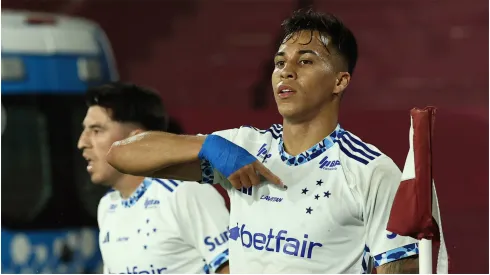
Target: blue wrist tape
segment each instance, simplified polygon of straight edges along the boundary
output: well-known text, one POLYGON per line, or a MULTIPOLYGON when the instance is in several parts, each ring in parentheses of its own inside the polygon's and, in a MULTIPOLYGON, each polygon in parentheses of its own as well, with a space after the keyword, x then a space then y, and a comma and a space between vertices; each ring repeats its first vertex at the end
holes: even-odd
POLYGON ((213 167, 228 178, 232 174, 241 168, 258 160, 246 150, 239 146, 217 135, 208 135, 206 138, 198 155, 200 159, 209 161, 213 167))

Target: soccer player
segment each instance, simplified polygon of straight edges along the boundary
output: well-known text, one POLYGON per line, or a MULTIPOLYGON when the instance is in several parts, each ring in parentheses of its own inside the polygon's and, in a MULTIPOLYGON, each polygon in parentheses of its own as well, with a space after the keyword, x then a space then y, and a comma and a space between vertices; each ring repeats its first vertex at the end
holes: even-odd
POLYGON ((106 160, 106 155, 113 142, 148 130, 163 131, 167 129, 168 119, 160 98, 156 93, 135 85, 119 83, 112 83, 88 90, 86 97, 88 108, 83 124, 84 129, 79 139, 78 146, 88 163, 87 169, 93 183, 112 187, 112 191, 106 194, 101 200, 98 207, 99 241, 104 263, 104 273, 145 273, 149 274, 172 273, 228 273, 228 242, 227 237, 229 214, 222 197, 213 187, 191 182, 126 175, 122 174, 109 165, 106 160))
POLYGON ((125 173, 141 175, 175 176, 210 183, 219 183, 228 189, 231 202, 230 227, 230 273, 367 273, 371 258, 377 273, 412 273, 418 270, 418 242, 414 239, 395 235, 385 230, 393 200, 401 179, 401 172, 394 162, 374 146, 365 142, 338 124, 339 110, 342 97, 351 80, 357 59, 357 44, 353 33, 338 19, 332 15, 309 11, 296 11, 283 25, 284 38, 275 55, 275 68, 272 74, 272 86, 278 109, 283 118, 283 125, 276 124, 265 130, 245 126, 235 129, 221 131, 205 136, 182 136, 156 132, 147 133, 114 143, 108 155, 108 162, 117 169, 125 173))

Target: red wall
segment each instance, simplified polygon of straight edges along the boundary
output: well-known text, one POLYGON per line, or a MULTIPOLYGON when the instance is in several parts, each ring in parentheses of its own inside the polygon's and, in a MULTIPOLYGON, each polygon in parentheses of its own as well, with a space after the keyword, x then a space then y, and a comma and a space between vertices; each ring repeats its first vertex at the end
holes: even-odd
MULTIPOLYGON (((343 126, 381 149, 402 167, 408 148, 409 108, 433 105, 439 108, 436 120, 435 173, 446 236, 454 273, 488 273, 488 87, 488 0, 472 0, 471 4, 455 0, 353 1, 318 1, 320 9, 337 13, 353 30, 359 41, 360 58, 352 83, 346 95, 341 120, 343 126)), ((270 1, 231 1, 217 0, 157 1, 151 0, 129 1, 34 1, 4 0, 1 7, 71 13, 95 20, 104 28, 113 44, 122 78, 159 89, 171 112, 189 133, 202 133, 247 124, 263 128, 280 120, 271 101, 268 73, 263 64, 270 64, 280 22, 297 4, 292 0, 270 1), (251 104, 254 100, 253 88, 261 82, 268 107, 262 111, 251 111, 251 104)))
MULTIPOLYGON (((96 20, 106 30, 115 50, 122 78, 150 85, 162 91, 166 105, 192 107, 199 105, 208 107, 224 106, 243 107, 252 100, 250 90, 264 74, 261 66, 268 61, 275 49, 275 43, 280 22, 297 6, 294 0, 270 1, 245 0, 189 0, 181 1, 127 0, 118 2, 86 0, 76 1, 38 1, 4 0, 1 7, 22 8, 72 13, 96 20)), ((411 0, 395 1, 381 0, 365 1, 317 0, 320 9, 338 14, 353 30, 359 40, 360 56, 357 70, 345 104, 347 108, 378 109, 406 109, 416 105, 432 104, 441 107, 486 107, 488 102, 488 0, 472 0, 471 4, 464 4, 459 0, 411 0)))

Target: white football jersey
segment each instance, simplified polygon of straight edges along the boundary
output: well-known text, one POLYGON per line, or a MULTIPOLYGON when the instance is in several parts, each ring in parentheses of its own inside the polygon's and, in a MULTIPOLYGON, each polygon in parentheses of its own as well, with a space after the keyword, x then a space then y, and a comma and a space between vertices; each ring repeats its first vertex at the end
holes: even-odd
POLYGON ((229 213, 225 205, 224 199, 214 187, 193 182, 185 182, 173 180, 146 178, 129 199, 123 199, 117 191, 109 192, 101 199, 98 209, 98 220, 100 232, 99 241, 104 263, 104 273, 134 274, 139 273, 153 274, 168 273, 214 273, 216 269, 228 260, 228 235, 229 213))
POLYGON ((222 184, 228 191, 231 202, 229 246, 230 252, 230 273, 366 273, 370 259, 374 259, 374 267, 396 260, 418 254, 418 243, 415 239, 399 236, 386 231, 391 207, 400 182, 401 172, 394 162, 375 147, 362 141, 356 136, 338 126, 333 133, 311 148, 296 156, 289 155, 284 151, 281 125, 274 125, 266 131, 246 126, 214 133, 244 148, 260 160, 288 186, 287 190, 267 182, 251 188, 234 189, 222 174, 212 168, 206 161, 202 162, 203 182, 222 184))

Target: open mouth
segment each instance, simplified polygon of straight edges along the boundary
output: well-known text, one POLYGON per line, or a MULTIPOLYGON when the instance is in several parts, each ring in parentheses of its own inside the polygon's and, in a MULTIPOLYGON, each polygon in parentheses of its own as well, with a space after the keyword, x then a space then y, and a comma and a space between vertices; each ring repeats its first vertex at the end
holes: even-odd
POLYGON ((290 87, 281 85, 278 90, 278 96, 281 98, 287 98, 293 95, 293 94, 297 92, 290 87))
POLYGON ((93 168, 93 162, 90 158, 86 157, 84 157, 87 162, 87 166, 86 168, 88 172, 91 172, 93 168))

